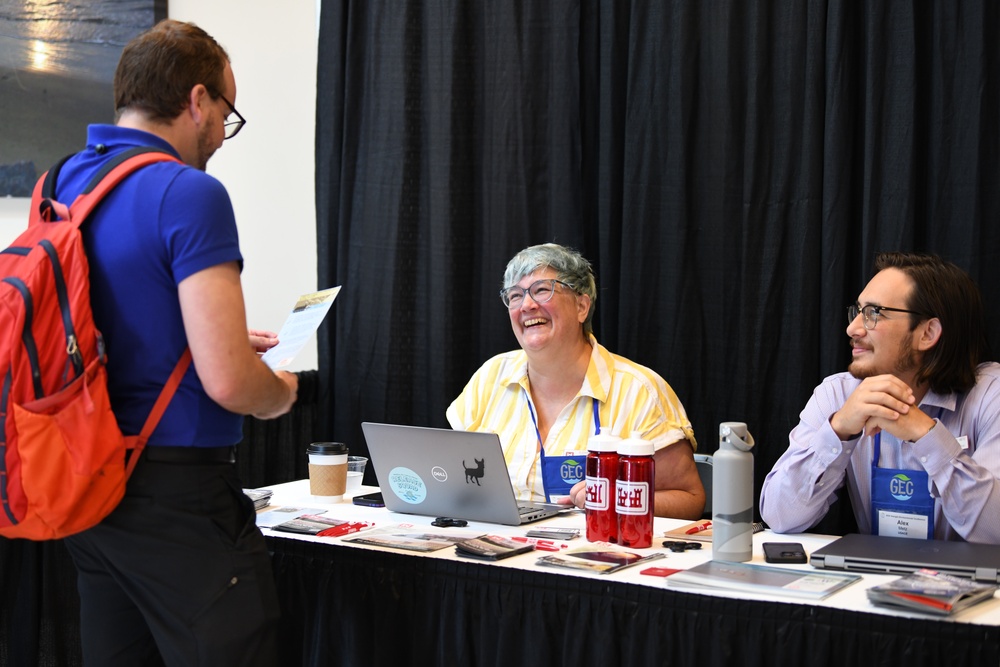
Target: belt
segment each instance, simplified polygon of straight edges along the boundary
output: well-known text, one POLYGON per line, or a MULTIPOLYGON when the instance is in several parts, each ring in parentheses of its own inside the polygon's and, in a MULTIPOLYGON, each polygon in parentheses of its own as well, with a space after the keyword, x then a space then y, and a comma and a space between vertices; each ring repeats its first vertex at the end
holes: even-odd
POLYGON ((143 451, 143 456, 149 461, 167 463, 187 464, 210 463, 217 463, 222 464, 235 462, 235 446, 211 447, 203 447, 153 446, 147 445, 143 451))

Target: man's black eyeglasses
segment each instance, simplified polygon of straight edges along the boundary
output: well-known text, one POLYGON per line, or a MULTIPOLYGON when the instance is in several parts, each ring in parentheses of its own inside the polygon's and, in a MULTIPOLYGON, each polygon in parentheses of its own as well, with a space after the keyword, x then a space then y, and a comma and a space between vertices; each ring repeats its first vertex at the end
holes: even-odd
POLYGON ((926 318, 930 316, 915 311, 868 304, 862 308, 858 302, 847 307, 848 322, 853 322, 856 317, 860 314, 862 315, 863 325, 866 330, 872 330, 876 327, 880 313, 884 311, 904 313, 918 315, 926 318))
POLYGON ((246 121, 227 98, 220 94, 220 98, 227 104, 230 109, 232 114, 236 116, 237 120, 226 120, 224 123, 224 140, 230 139, 238 134, 238 133, 246 123, 246 121))

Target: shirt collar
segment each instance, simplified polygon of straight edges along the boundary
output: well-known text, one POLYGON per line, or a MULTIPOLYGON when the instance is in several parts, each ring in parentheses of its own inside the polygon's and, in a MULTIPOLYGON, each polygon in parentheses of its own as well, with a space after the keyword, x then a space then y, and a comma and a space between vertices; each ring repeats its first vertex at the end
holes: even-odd
POLYGON ((138 146, 147 146, 160 149, 179 158, 180 156, 172 145, 164 139, 154 134, 137 129, 105 124, 93 124, 88 126, 87 148, 94 151, 98 145, 103 145, 112 153, 122 149, 126 149, 138 146))
MULTIPOLYGON (((613 360, 611 354, 599 344, 594 336, 590 333, 589 340, 592 349, 590 360, 585 378, 578 395, 591 397, 600 402, 606 401, 611 389, 611 369, 613 365, 613 360)), ((529 388, 528 381, 528 357, 521 349, 516 354, 506 374, 499 378, 498 382, 505 388, 513 384, 520 385, 526 392, 529 388)))
POLYGON ((943 409, 953 413, 956 409, 958 400, 958 395, 952 392, 944 395, 938 394, 929 389, 918 406, 925 412, 929 412, 923 407, 929 406, 943 409))

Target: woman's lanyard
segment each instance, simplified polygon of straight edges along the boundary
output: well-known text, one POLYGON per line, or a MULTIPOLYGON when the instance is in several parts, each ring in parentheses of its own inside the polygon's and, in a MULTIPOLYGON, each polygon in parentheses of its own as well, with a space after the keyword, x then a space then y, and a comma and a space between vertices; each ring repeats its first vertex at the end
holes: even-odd
MULTIPOLYGON (((563 496, 568 495, 571 488, 577 483, 585 479, 585 456, 546 456, 537 421, 530 399, 526 394, 526 399, 539 446, 542 468, 542 479, 546 502, 552 502, 551 495, 563 496)), ((599 403, 592 397, 593 417, 596 436, 600 431, 599 403)))

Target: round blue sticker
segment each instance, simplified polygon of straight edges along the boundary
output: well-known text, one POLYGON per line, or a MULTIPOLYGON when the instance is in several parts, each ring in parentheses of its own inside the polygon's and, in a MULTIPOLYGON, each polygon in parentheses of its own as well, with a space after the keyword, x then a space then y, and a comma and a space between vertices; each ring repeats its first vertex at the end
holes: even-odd
POLYGON ((403 467, 396 467, 388 473, 388 485, 395 495, 405 502, 412 504, 420 504, 425 500, 427 493, 426 485, 421 477, 411 469, 403 467))

